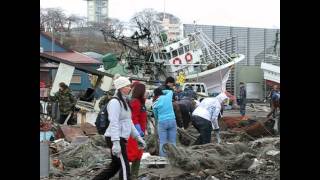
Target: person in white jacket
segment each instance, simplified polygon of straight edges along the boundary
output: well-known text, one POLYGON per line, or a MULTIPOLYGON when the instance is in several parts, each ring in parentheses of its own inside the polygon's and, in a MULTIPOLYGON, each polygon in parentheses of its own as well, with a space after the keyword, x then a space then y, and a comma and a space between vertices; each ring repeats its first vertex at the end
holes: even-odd
POLYGON ((192 122, 193 126, 197 129, 200 134, 195 143, 193 144, 198 145, 209 143, 211 142, 211 131, 214 130, 216 135, 217 140, 217 144, 221 142, 220 136, 220 132, 218 122, 218 118, 222 107, 224 103, 228 98, 224 92, 222 93, 221 93, 217 96, 203 99, 201 102, 193 112, 192 115, 192 122))
POLYGON ((127 78, 121 76, 114 80, 114 85, 117 91, 114 98, 109 101, 107 106, 108 116, 110 123, 104 135, 106 139, 108 145, 111 149, 111 153, 112 161, 108 168, 104 170, 100 173, 94 177, 94 180, 103 180, 112 178, 120 169, 119 178, 121 179, 130 180, 130 168, 127 156, 126 145, 128 139, 130 135, 137 140, 138 144, 141 149, 145 148, 145 142, 139 134, 132 122, 131 117, 131 111, 126 99, 131 89, 130 87, 131 83, 127 78), (125 163, 125 169, 123 167, 125 163))

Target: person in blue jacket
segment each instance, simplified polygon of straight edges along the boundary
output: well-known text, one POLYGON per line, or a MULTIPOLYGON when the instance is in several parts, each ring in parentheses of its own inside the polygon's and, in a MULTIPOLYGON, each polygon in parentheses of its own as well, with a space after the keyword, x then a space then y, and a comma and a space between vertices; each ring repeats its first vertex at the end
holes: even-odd
POLYGON ((158 123, 158 128, 159 140, 160 146, 159 155, 163 157, 166 156, 166 155, 162 149, 164 144, 169 143, 176 145, 176 134, 177 132, 176 119, 173 107, 172 99, 173 95, 173 91, 171 90, 161 90, 161 88, 158 88, 154 90, 154 94, 157 98, 155 100, 153 104, 153 110, 154 116, 156 120, 158 123))

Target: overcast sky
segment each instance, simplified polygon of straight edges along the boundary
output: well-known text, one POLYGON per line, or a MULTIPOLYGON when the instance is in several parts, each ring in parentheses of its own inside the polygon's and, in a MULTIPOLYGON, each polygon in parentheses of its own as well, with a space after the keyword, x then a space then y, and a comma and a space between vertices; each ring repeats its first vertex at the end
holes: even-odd
MULTIPOLYGON (((198 24, 234 26, 249 27, 274 28, 280 28, 280 0, 109 0, 109 16, 112 18, 116 18, 126 22, 132 17, 135 12, 138 12, 146 8, 152 8, 163 13, 165 6, 165 11, 179 17, 184 24, 196 22, 198 24)), ((66 14, 76 14, 82 16, 87 16, 87 4, 85 0, 40 0, 40 5, 42 8, 55 7, 59 7, 65 10, 66 14)))

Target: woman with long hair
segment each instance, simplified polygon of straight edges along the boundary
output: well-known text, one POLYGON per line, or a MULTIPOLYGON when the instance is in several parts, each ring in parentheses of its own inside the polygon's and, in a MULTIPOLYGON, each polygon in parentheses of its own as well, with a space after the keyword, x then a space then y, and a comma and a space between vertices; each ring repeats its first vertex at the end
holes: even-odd
POLYGON ((103 180, 112 178, 120 169, 119 178, 129 180, 131 179, 130 174, 130 168, 126 148, 126 144, 130 135, 138 141, 139 147, 143 149, 145 147, 145 143, 133 124, 131 119, 132 119, 130 107, 126 99, 130 92, 131 88, 131 82, 126 78, 121 76, 114 80, 114 85, 117 91, 116 95, 109 101, 107 106, 108 116, 110 123, 104 135, 106 138, 107 143, 109 148, 111 148, 111 155, 112 161, 110 165, 94 178, 94 180, 103 180))
MULTIPOLYGON (((141 137, 144 137, 145 132, 146 128, 147 118, 147 113, 145 105, 146 97, 145 99, 145 94, 146 90, 145 85, 140 83, 136 83, 133 87, 131 99, 130 103, 132 114, 132 121, 135 127, 138 131, 141 137)), ((139 149, 138 146, 137 141, 131 137, 128 140, 127 149, 127 153, 129 162, 132 162, 131 169, 131 175, 132 179, 137 179, 139 172, 140 162, 143 152, 143 150, 139 149)))

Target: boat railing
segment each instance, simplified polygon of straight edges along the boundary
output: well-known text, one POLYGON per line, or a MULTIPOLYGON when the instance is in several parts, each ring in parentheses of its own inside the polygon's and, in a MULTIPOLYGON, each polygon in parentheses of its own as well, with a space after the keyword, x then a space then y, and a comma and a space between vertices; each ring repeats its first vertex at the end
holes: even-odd
POLYGON ((199 45, 202 50, 204 58, 203 59, 208 62, 205 63, 212 63, 218 66, 228 63, 232 61, 232 58, 226 53, 216 44, 207 36, 201 31, 199 31, 196 33, 191 34, 191 37, 194 37, 196 41, 200 42, 199 45))

